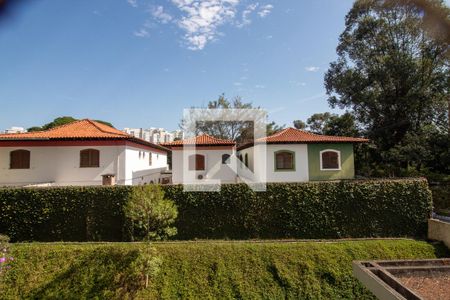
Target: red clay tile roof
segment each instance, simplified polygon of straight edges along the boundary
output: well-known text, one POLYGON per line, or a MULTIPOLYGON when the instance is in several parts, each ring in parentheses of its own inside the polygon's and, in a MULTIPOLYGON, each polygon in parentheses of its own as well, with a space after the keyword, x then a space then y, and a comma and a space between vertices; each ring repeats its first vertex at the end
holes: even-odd
POLYGON ((45 139, 70 139, 103 138, 122 139, 131 137, 131 136, 119 130, 92 120, 85 119, 55 127, 51 129, 42 131, 31 132, 11 134, 0 134, 0 140, 31 140, 36 139, 40 140, 45 139))
POLYGON ((206 134, 204 134, 191 138, 187 138, 189 139, 175 141, 168 143, 164 143, 161 145, 168 147, 180 147, 186 145, 207 146, 233 146, 237 143, 231 140, 227 140, 216 138, 206 134))
MULTIPOLYGON (((283 130, 270 136, 256 140, 256 143, 279 144, 285 144, 308 143, 355 143, 368 142, 368 139, 351 137, 337 136, 331 136, 315 134, 310 132, 289 127, 283 130)), ((249 143, 239 148, 239 150, 251 147, 254 143, 249 143)))
POLYGON ((52 128, 48 130, 32 132, 9 134, 0 134, 0 141, 9 141, 52 140, 73 140, 106 139, 110 140, 125 139, 141 144, 167 151, 168 149, 140 139, 114 128, 98 122, 87 119, 83 119, 70 123, 52 128))

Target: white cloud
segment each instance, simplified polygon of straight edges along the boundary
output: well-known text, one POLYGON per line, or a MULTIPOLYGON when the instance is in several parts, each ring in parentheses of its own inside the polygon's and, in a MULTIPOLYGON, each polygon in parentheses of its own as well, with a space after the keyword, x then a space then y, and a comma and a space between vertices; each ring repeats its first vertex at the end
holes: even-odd
MULTIPOLYGON (((238 5, 245 0, 170 0, 169 3, 173 4, 179 13, 172 12, 169 14, 164 6, 159 5, 150 10, 151 16, 161 24, 175 24, 184 32, 183 39, 188 49, 193 50, 201 50, 205 48, 208 43, 217 39, 221 34, 219 28, 226 24, 242 27, 251 23, 251 16, 256 14, 263 18, 269 14, 273 8, 272 4, 261 5, 257 2, 253 2, 243 7, 238 5)), ((134 33, 137 36, 149 36, 148 26, 141 26, 143 27, 134 33)), ((138 0, 126 0, 133 8, 138 6, 138 0)))
POLYGON ((290 83, 291 84, 295 86, 306 86, 306 82, 301 82, 293 80, 291 80, 290 83))
POLYGON ((243 27, 247 25, 251 24, 251 17, 250 19, 251 14, 255 11, 259 4, 258 3, 254 3, 249 5, 242 11, 241 17, 241 21, 237 22, 236 25, 238 27, 243 27))
POLYGON ((232 20, 236 14, 236 7, 239 3, 240 0, 171 0, 184 15, 177 22, 178 26, 186 32, 184 38, 187 43, 189 49, 194 50, 201 50, 205 47, 207 43, 215 39, 219 33, 218 31, 218 27, 232 20))
POLYGON ((127 0, 128 3, 133 7, 137 7, 138 6, 137 1, 138 0, 127 0))
POLYGON ((233 85, 236 86, 242 86, 242 83, 240 82, 234 82, 233 85))
POLYGON ((311 101, 324 98, 326 97, 326 94, 324 93, 319 93, 321 94, 317 94, 310 97, 304 98, 297 101, 300 103, 302 103, 311 101))
POLYGON ((317 72, 320 68, 316 66, 307 66, 309 67, 305 67, 305 70, 309 72, 317 72))
POLYGON ((149 31, 145 28, 142 28, 138 30, 133 33, 136 37, 140 37, 142 38, 149 37, 150 35, 149 31))
POLYGON ((262 18, 263 18, 270 14, 273 8, 273 5, 269 4, 267 5, 262 6, 258 12, 258 15, 262 18))
POLYGON ((254 86, 256 87, 254 88, 260 89, 264 89, 265 87, 265 85, 258 84, 254 86))
POLYGON ((152 16, 163 24, 166 24, 170 22, 173 18, 171 15, 164 11, 164 7, 162 6, 158 6, 154 8, 151 11, 152 16))

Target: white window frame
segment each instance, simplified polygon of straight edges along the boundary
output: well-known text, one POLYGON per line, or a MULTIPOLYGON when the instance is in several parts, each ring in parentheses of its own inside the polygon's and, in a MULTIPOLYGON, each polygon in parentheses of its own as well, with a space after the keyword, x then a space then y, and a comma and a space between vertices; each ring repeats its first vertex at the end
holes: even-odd
POLYGON ((333 149, 327 149, 320 151, 320 171, 340 171, 342 166, 341 165, 341 151, 333 149), (332 168, 334 169, 327 168, 323 168, 323 163, 322 154, 325 152, 333 152, 338 154, 338 168, 332 168))

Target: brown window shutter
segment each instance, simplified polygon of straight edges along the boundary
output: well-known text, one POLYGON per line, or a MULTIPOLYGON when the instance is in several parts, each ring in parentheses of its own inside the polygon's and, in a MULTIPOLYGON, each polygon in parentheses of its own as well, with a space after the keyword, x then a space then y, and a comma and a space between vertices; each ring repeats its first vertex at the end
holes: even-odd
POLYGON ((92 150, 90 151, 91 159, 91 167, 99 167, 99 151, 97 150, 92 150))
POLYGON ((323 152, 322 155, 322 168, 325 169, 338 169, 339 167, 338 157, 338 153, 329 151, 327 152, 323 152))
POLYGON ((10 152, 10 169, 29 169, 30 167, 30 151, 26 150, 16 150, 10 152))
POLYGON ((98 150, 94 149, 86 149, 80 151, 80 167, 83 168, 95 167, 99 167, 99 159, 100 153, 98 150))
POLYGON ((196 170, 205 170, 205 157, 202 155, 196 155, 196 170))
POLYGON ((193 155, 189 156, 188 164, 189 170, 205 170, 205 159, 204 155, 196 154, 197 155, 193 155))
POLYGON ((290 152, 281 152, 277 153, 275 158, 276 168, 280 170, 287 169, 287 170, 294 169, 294 154, 290 152))

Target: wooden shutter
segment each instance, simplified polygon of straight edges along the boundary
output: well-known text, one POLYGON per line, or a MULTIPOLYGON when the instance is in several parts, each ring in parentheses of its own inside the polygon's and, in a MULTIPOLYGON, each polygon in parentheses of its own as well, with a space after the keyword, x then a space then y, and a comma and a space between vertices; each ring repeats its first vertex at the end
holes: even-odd
POLYGON ((26 150, 16 150, 10 152, 10 169, 29 169, 30 167, 30 151, 26 150))
POLYGON ((202 155, 197 154, 195 158, 196 162, 196 170, 205 170, 205 157, 202 155))
POLYGON ((294 169, 294 154, 290 152, 284 151, 286 152, 280 152, 276 153, 275 159, 276 169, 281 170, 285 170, 294 169))
POLYGON ((80 167, 83 168, 95 167, 99 167, 99 151, 95 149, 86 149, 80 151, 80 167))
POLYGON ((337 152, 332 151, 322 152, 322 169, 339 169, 339 156, 337 152))
POLYGON ((189 170, 205 170, 205 156, 203 155, 198 154, 194 155, 190 155, 188 163, 189 163, 189 170))

